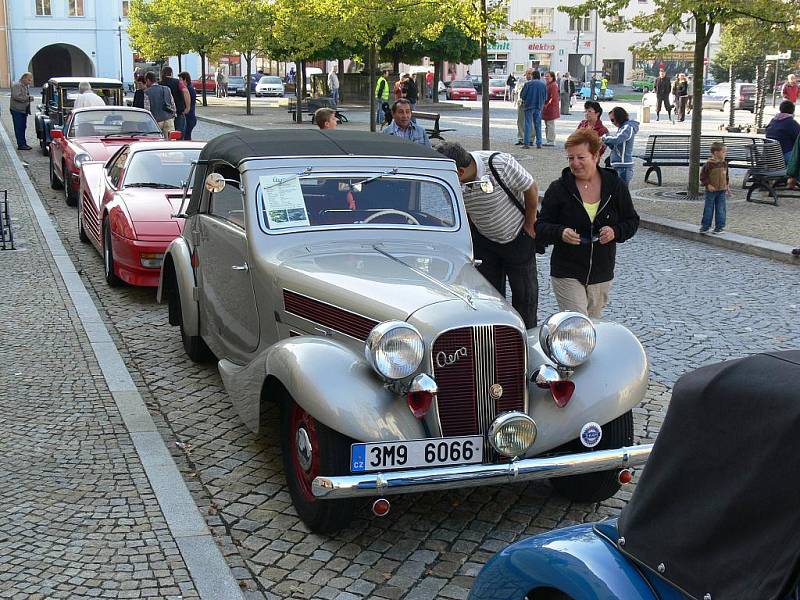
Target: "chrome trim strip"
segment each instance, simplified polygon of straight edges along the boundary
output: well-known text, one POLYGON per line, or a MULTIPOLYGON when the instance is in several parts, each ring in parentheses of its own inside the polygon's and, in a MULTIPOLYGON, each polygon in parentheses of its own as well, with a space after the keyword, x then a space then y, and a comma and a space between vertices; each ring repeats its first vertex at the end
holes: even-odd
POLYGON ((313 480, 312 489, 314 496, 320 499, 333 499, 431 491, 535 480, 620 469, 645 464, 654 445, 648 444, 613 449, 541 458, 522 459, 503 464, 464 465, 453 467, 442 467, 359 475, 319 476, 313 480))
MULTIPOLYGON (((489 393, 489 389, 495 381, 495 373, 494 366, 495 362, 494 331, 494 326, 490 325, 473 326, 473 343, 475 350, 475 383, 476 395, 475 400, 478 425, 478 433, 485 435, 488 431, 495 416, 494 402, 489 393)), ((496 459, 493 450, 484 445, 484 460, 492 460, 496 459)))

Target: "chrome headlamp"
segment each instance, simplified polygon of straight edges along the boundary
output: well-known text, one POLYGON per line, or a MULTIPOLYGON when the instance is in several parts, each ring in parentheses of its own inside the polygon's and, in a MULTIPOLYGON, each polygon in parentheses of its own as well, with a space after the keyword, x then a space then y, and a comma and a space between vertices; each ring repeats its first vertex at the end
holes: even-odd
POLYGON ((584 315, 576 312, 560 312, 548 318, 541 328, 539 334, 539 340, 543 351, 558 365, 565 368, 574 368, 585 362, 594 350, 596 341, 596 331, 590 319, 584 315))
POLYGON ((501 455, 514 458, 524 455, 534 442, 537 434, 537 428, 533 419, 525 414, 517 412, 508 412, 497 417, 490 427, 487 435, 490 445, 501 455))
POLYGON ((424 344, 421 335, 415 327, 402 321, 388 321, 375 326, 366 340, 365 355, 368 362, 379 375, 388 380, 396 380, 405 378, 414 373, 422 362, 424 351, 424 344))
POLYGON ((77 168, 80 168, 84 162, 91 160, 90 154, 85 153, 78 153, 75 157, 73 162, 77 168))

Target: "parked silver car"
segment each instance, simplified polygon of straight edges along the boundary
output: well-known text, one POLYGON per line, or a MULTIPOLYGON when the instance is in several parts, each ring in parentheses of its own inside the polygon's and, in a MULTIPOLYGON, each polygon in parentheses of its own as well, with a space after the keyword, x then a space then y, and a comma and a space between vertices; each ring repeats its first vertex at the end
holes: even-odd
POLYGON ((358 497, 377 497, 372 510, 383 515, 390 507, 385 495, 549 478, 560 492, 575 500, 596 501, 612 496, 629 476, 627 467, 645 462, 650 446, 633 446, 632 409, 640 403, 647 386, 648 362, 639 341, 625 327, 571 313, 558 313, 528 332, 520 318, 475 269, 470 234, 455 165, 432 150, 400 139, 363 132, 295 129, 228 133, 207 143, 196 166, 191 198, 184 200, 184 233, 167 248, 157 298, 168 303, 170 324, 180 326, 184 347, 194 361, 216 356, 225 387, 245 424, 257 431, 265 411, 280 409, 284 467, 291 496, 299 515, 313 531, 329 531, 347 525, 358 497))
MULTIPOLYGON (((723 82, 715 85, 703 94, 703 107, 707 109, 716 109, 726 112, 729 110, 730 100, 730 82, 723 82)), ((752 83, 745 83, 735 82, 734 105, 734 110, 747 110, 753 113, 755 106, 755 101, 756 85, 752 83)))

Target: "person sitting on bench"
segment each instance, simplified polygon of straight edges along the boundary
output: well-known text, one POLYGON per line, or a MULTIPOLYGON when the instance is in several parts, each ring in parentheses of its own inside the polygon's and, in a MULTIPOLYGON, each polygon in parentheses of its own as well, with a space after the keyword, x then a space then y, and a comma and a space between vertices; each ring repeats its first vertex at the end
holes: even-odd
POLYGON ((387 134, 407 139, 411 141, 428 147, 432 147, 430 140, 425 129, 412 121, 412 105, 409 100, 402 98, 393 103, 391 107, 392 117, 392 123, 382 131, 387 134))

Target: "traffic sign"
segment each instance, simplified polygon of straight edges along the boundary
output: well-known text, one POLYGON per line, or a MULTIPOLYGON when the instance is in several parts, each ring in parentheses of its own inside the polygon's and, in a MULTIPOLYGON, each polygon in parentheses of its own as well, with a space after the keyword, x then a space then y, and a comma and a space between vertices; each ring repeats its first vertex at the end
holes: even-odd
POLYGON ((591 64, 592 60, 591 55, 585 54, 583 56, 582 54, 580 61, 583 66, 587 66, 591 64))
POLYGON ((791 50, 779 54, 767 55, 766 58, 767 61, 790 60, 791 58, 791 50))

